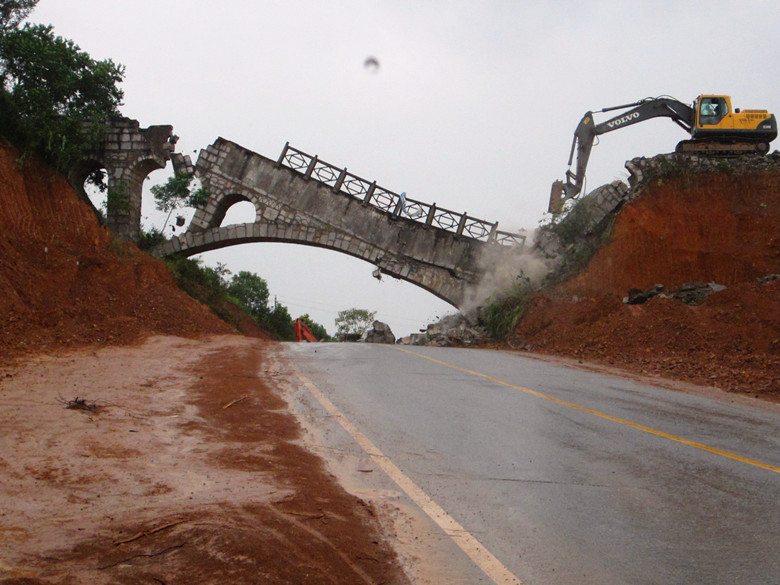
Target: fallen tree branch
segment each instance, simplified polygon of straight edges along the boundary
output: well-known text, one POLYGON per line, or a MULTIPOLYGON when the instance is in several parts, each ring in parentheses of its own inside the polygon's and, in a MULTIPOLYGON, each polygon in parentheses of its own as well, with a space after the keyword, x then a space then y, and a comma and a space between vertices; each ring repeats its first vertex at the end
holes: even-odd
POLYGON ((300 517, 307 519, 326 519, 326 514, 324 513, 314 515, 312 514, 301 513, 289 511, 283 511, 282 513, 300 517))
POLYGON ((123 540, 115 541, 113 544, 117 546, 123 544, 128 543, 141 538, 161 531, 174 526, 187 522, 189 520, 181 520, 175 522, 169 523, 149 530, 143 531, 138 533, 133 536, 123 540))
POLYGON ((101 407, 94 401, 89 401, 84 398, 80 398, 77 396, 71 400, 66 400, 59 396, 58 398, 61 403, 64 404, 66 409, 79 410, 94 412, 98 411, 101 407))
POLYGON ((248 398, 248 396, 244 396, 240 398, 232 401, 228 403, 221 408, 226 409, 248 398))

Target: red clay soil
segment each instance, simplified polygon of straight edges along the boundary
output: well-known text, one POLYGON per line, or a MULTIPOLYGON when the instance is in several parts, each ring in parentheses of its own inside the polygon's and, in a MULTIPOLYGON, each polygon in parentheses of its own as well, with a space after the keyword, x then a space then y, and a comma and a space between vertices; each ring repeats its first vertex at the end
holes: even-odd
POLYGON ((667 179, 648 188, 641 196, 623 208, 616 218, 612 238, 578 275, 554 290, 537 294, 524 318, 518 325, 514 342, 531 350, 612 365, 643 374, 657 375, 780 401, 780 280, 757 282, 760 277, 780 273, 780 172, 756 171, 749 175, 703 175, 692 179, 667 179), (656 297, 641 305, 628 305, 621 302, 631 288, 645 289, 661 283, 670 291, 684 282, 715 282, 728 287, 698 306, 689 306, 678 300, 656 297))
POLYGON ((598 252, 583 272, 566 284, 565 290, 582 294, 607 293, 623 297, 630 288, 646 289, 660 283, 670 290, 688 282, 704 281, 730 286, 755 280, 780 271, 780 172, 755 170, 746 175, 703 174, 690 178, 665 179, 661 184, 651 184, 640 196, 620 211, 609 243, 598 252))
POLYGON ((63 178, 38 161, 28 160, 21 174, 13 150, 0 148, 0 307, 0 356, 16 355, 27 350, 52 350, 58 347, 91 344, 119 344, 138 339, 147 334, 158 333, 192 336, 208 333, 232 333, 233 329, 176 287, 165 265, 147 256, 134 247, 113 241, 111 234, 99 225, 92 211, 81 201, 63 178))
POLYGON ((227 335, 235 330, 176 287, 165 265, 129 245, 117 244, 62 178, 32 159, 20 171, 13 150, 0 147, 0 460, 0 585, 152 583, 408 584, 391 547, 384 540, 371 507, 344 491, 316 457, 296 444, 301 430, 283 402, 266 364, 270 341, 227 335), (79 399, 95 402, 95 410, 67 409, 79 399))

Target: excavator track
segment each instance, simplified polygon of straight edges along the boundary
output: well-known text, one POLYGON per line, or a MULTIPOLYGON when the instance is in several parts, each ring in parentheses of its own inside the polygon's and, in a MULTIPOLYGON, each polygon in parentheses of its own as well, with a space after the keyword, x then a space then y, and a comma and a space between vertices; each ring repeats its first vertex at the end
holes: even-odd
POLYGON ((727 142, 712 140, 686 140, 678 143, 675 152, 682 154, 699 154, 714 157, 730 157, 751 154, 755 154, 766 155, 769 151, 769 142, 727 142))

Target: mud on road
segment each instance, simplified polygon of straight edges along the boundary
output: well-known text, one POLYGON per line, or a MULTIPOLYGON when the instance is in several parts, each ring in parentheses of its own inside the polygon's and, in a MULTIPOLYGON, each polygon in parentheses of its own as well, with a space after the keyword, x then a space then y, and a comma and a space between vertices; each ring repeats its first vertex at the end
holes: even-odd
POLYGON ((267 342, 236 336, 214 336, 202 341, 157 335, 136 346, 76 350, 56 356, 32 356, 0 371, 0 572, 1 585, 80 584, 272 583, 321 584, 409 583, 391 546, 383 537, 375 508, 341 488, 320 459, 300 445, 300 428, 275 386, 278 373, 266 357, 267 342))

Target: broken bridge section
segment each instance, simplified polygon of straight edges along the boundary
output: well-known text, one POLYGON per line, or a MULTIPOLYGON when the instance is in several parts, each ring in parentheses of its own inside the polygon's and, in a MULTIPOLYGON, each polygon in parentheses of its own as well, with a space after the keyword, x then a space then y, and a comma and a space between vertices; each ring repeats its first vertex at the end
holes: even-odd
MULTIPOLYGON (((309 245, 338 251, 372 263, 384 274, 408 281, 423 288, 460 309, 481 300, 473 297, 484 275, 521 253, 525 239, 523 235, 499 231, 496 225, 429 204, 409 199, 286 145, 278 160, 272 160, 220 137, 200 154, 194 171, 210 194, 207 204, 197 210, 186 232, 163 243, 154 251, 158 257, 178 253, 188 256, 228 246, 254 242, 280 242, 309 245), (250 201, 255 207, 255 222, 220 227, 229 207, 240 201, 250 201)), ((187 157, 175 156, 174 163, 179 171, 193 171, 187 157)))
POLYGON ((99 148, 85 152, 79 163, 71 168, 68 177, 70 184, 85 202, 95 209, 85 190, 85 181, 91 173, 102 168, 106 170, 108 186, 107 207, 107 224, 114 234, 124 240, 138 242, 140 230, 143 182, 152 171, 165 168, 175 148, 177 137, 172 134, 172 125, 158 125, 141 128, 138 121, 123 117, 118 117, 110 120, 106 127, 103 143, 99 148))

